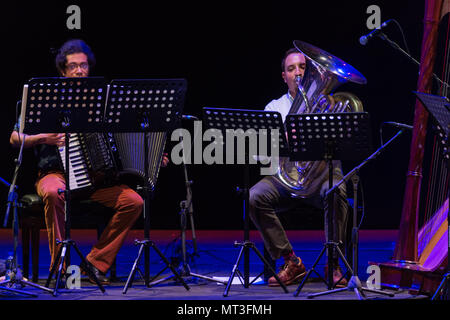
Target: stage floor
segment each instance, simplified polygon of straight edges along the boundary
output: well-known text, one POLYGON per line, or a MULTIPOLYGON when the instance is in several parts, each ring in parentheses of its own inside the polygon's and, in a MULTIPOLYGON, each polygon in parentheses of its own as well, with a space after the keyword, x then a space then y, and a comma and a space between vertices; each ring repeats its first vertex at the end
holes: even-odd
MULTIPOLYGON (((37 298, 0 290, 0 299, 5 300, 184 300, 213 300, 225 302, 235 300, 359 300, 354 291, 346 290, 341 292, 319 296, 311 299, 307 296, 311 294, 327 291, 327 287, 317 274, 312 273, 308 280, 297 296, 293 296, 299 284, 288 286, 289 293, 285 293, 280 287, 267 287, 262 278, 263 264, 251 250, 249 268, 251 277, 262 276, 255 283, 245 288, 236 276, 228 292, 228 296, 224 297, 225 285, 195 277, 183 277, 190 289, 187 290, 173 279, 169 279, 150 288, 146 287, 138 274, 131 285, 124 294, 125 283, 140 249, 134 243, 135 239, 141 240, 143 236, 142 230, 132 230, 126 240, 117 257, 117 280, 105 287, 105 293, 82 276, 80 289, 60 289, 56 297, 41 289, 26 285, 22 290, 36 294, 37 298)), ((243 232, 239 230, 196 230, 197 256, 194 253, 191 230, 186 233, 187 243, 188 262, 192 273, 227 281, 230 276, 237 259, 240 248, 234 246, 234 242, 243 240, 243 232)), ((361 230, 359 234, 359 251, 358 276, 364 287, 368 276, 366 272, 369 261, 385 262, 390 259, 394 249, 397 230, 361 230)), ((311 268, 323 247, 324 237, 323 231, 307 230, 303 231, 287 231, 297 254, 302 258, 307 269, 311 268)), ((150 238, 169 260, 176 261, 181 258, 180 235, 179 230, 151 230, 150 238)), ((44 285, 48 274, 49 258, 47 238, 45 230, 41 230, 39 261, 39 284, 44 285)), ((83 254, 87 254, 96 237, 95 230, 72 230, 72 237, 83 254)), ((427 299, 428 297, 411 295, 407 290, 385 291, 393 293, 394 297, 366 292, 366 300, 408 300, 427 299)), ((0 259, 4 259, 13 252, 13 241, 10 229, 0 229, 0 259)), ((165 264, 151 248, 150 261, 150 272, 152 276, 165 268, 165 264)), ((263 247, 261 239, 256 231, 251 231, 250 239, 262 253, 263 247)), ((325 277, 323 272, 325 261, 325 256, 319 262, 315 269, 321 276, 325 277)), ((79 265, 79 257, 72 251, 70 264, 79 265)), ((170 269, 166 269, 160 277, 168 277, 172 275, 170 269)), ((21 247, 19 243, 18 252, 19 267, 22 262, 21 247)), ((144 271, 143 257, 139 264, 139 270, 144 271)), ((244 267, 242 262, 238 269, 243 273, 244 267)), ((282 261, 277 261, 279 267, 282 261)), ((49 288, 53 288, 53 281, 49 288)))

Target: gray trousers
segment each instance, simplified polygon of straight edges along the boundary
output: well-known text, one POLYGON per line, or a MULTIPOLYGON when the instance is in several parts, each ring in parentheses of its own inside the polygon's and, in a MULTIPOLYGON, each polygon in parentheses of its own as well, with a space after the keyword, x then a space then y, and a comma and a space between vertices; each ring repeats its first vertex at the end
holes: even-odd
MULTIPOLYGON (((271 257, 275 260, 288 253, 293 249, 278 215, 282 213, 306 205, 311 205, 320 209, 324 209, 324 222, 326 241, 328 241, 328 206, 328 202, 325 198, 325 194, 329 186, 328 179, 324 182, 322 188, 313 196, 309 198, 301 198, 293 197, 287 188, 275 178, 271 176, 266 176, 250 189, 249 212, 249 216, 261 235, 265 246, 271 257)), ((339 186, 334 196, 333 235, 333 240, 344 242, 345 236, 348 210, 347 205, 345 182, 339 186)), ((341 180, 335 178, 334 184, 341 180)), ((298 219, 302 219, 301 212, 298 219)), ((336 252, 333 257, 337 258, 336 252)))

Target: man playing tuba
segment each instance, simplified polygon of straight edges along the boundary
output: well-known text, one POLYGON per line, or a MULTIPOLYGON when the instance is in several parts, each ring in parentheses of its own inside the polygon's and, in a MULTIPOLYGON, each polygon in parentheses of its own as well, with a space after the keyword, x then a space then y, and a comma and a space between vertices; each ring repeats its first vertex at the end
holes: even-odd
MULTIPOLYGON (((307 179, 312 181, 306 192, 305 187, 299 193, 287 186, 282 176, 278 175, 264 177, 250 189, 250 217, 262 236, 265 246, 272 258, 276 260, 282 257, 284 260, 284 264, 277 276, 286 285, 300 282, 306 276, 306 269, 300 257, 296 255, 278 216, 283 212, 295 209, 305 212, 305 206, 311 206, 325 211, 325 230, 328 230, 327 217, 328 211, 325 195, 329 187, 328 174, 328 167, 325 161, 306 162, 306 168, 296 168, 293 162, 286 162, 288 169, 284 169, 296 175, 295 179, 307 179)), ((272 100, 264 109, 268 111, 279 111, 284 121, 288 113, 292 113, 292 106, 297 96, 297 102, 301 95, 297 81, 304 76, 308 64, 305 55, 295 48, 287 50, 282 60, 282 77, 288 88, 288 92, 278 99, 272 100)), ((347 208, 345 184, 341 184, 334 197, 334 218, 333 229, 335 242, 343 241, 347 216, 347 208)), ((347 280, 342 277, 342 273, 338 263, 338 257, 337 252, 333 257, 333 282, 338 288, 347 286, 347 280)), ((339 182, 343 178, 340 161, 333 161, 333 183, 339 182)), ((279 286, 278 281, 272 276, 268 281, 268 286, 279 286)), ((309 112, 308 108, 297 108, 297 113, 309 112)), ((328 273, 326 265, 324 274, 328 273)))

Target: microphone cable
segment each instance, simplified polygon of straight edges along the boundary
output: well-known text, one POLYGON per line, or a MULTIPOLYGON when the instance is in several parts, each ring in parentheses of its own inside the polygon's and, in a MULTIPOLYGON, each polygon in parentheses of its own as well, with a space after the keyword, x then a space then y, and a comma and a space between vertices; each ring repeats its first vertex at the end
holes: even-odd
POLYGON ((409 48, 407 44, 406 38, 402 28, 399 22, 395 19, 391 19, 397 26, 399 30, 400 31, 404 46, 405 46, 405 50, 410 56, 411 54, 409 48))

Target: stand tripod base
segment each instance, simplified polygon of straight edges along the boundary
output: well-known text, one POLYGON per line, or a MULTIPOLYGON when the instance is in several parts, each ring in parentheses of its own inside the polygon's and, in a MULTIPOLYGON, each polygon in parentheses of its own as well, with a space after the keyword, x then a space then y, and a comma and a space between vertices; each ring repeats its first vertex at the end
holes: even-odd
POLYGON ((331 294, 346 291, 354 291, 354 292, 360 301, 366 298, 364 292, 368 292, 385 295, 392 297, 395 295, 392 293, 385 292, 380 290, 365 288, 362 287, 361 282, 357 276, 352 276, 349 282, 347 287, 327 291, 309 295, 306 297, 311 298, 313 298, 319 296, 331 294))
POLYGON ((135 245, 140 245, 138 255, 129 274, 127 281, 125 285, 122 293, 125 295, 128 289, 132 284, 134 276, 137 270, 142 276, 142 272, 137 267, 145 248, 145 273, 144 277, 145 285, 149 288, 162 282, 167 279, 162 279, 152 282, 149 278, 149 250, 151 246, 164 262, 166 264, 166 268, 162 269, 159 273, 152 278, 152 280, 156 278, 169 267, 176 279, 182 283, 186 290, 189 290, 190 288, 168 260, 158 248, 153 241, 147 239, 142 241, 135 240, 135 245))
MULTIPOLYGON (((353 278, 354 274, 354 273, 339 247, 339 244, 335 242, 330 241, 330 242, 325 243, 319 255, 311 268, 311 269, 308 270, 307 274, 296 290, 294 294, 294 296, 298 296, 301 290, 305 284, 312 272, 316 272, 315 268, 320 260, 324 254, 327 249, 329 253, 330 252, 331 252, 330 248, 334 248, 342 260, 352 276, 353 278)), ((332 288, 332 283, 329 283, 325 282, 329 289, 332 288)), ((332 281, 332 276, 328 275, 329 282, 332 281)), ((333 272, 332 268, 328 268, 328 272, 333 272)), ((335 289, 341 291, 341 287, 340 289, 335 289)))
MULTIPOLYGON (((212 277, 210 277, 203 275, 191 272, 188 264, 184 265, 186 266, 181 267, 179 273, 180 277, 185 278, 198 278, 200 279, 209 281, 224 284, 222 285, 227 285, 227 281, 222 280, 212 277)), ((175 277, 176 276, 172 275, 159 281, 160 282, 164 281, 169 280, 175 277)))
POLYGON ((38 295, 33 293, 29 293, 29 292, 18 289, 13 288, 7 285, 11 285, 18 284, 22 287, 27 286, 31 286, 45 291, 50 293, 54 292, 52 290, 48 288, 26 280, 20 279, 10 279, 0 283, 0 291, 2 290, 10 292, 29 296, 33 297, 37 297, 38 295))
POLYGON ((249 249, 251 249, 254 251, 270 272, 273 275, 284 291, 285 293, 289 292, 285 285, 280 279, 273 268, 272 268, 270 264, 259 251, 256 247, 254 243, 247 240, 241 243, 235 242, 234 245, 237 246, 242 246, 235 264, 232 270, 231 276, 229 277, 223 296, 225 297, 227 296, 236 273, 239 273, 239 276, 244 279, 244 287, 248 288, 247 287, 252 284, 255 280, 259 278, 260 275, 264 273, 264 272, 257 276, 253 282, 249 282, 247 273, 243 278, 238 269, 238 266, 243 255, 245 250, 247 254, 249 249))
MULTIPOLYGON (((74 241, 70 239, 67 239, 63 241, 58 241, 61 245, 58 251, 55 261, 60 261, 60 262, 56 276, 56 280, 55 287, 52 292, 53 292, 53 296, 57 296, 59 287, 61 281, 61 277, 65 260, 71 257, 67 254, 70 250, 71 245, 75 250, 79 256, 82 262, 82 265, 87 266, 87 261, 79 249, 74 241)), ((49 275, 45 286, 48 288, 54 273, 55 273, 57 264, 55 263, 52 268, 49 275)), ((103 294, 106 291, 98 279, 94 274, 88 274, 88 276, 92 277, 103 294)), ((87 271, 90 272, 89 267, 87 271)))
POLYGON ((54 292, 52 290, 48 288, 29 281, 21 279, 9 279, 0 283, 0 290, 4 290, 21 294, 37 297, 37 295, 35 294, 9 287, 6 286, 9 284, 11 285, 18 284, 23 287, 28 285, 48 292, 50 293, 54 292))
POLYGON ((0 291, 6 291, 8 292, 20 294, 32 297, 37 297, 37 295, 32 293, 30 293, 26 291, 21 290, 3 286, 4 282, 3 282, 1 283, 0 284, 0 291))
MULTIPOLYGON (((326 291, 314 294, 311 294, 306 297, 310 299, 319 296, 331 294, 346 291, 354 291, 360 301, 365 298, 364 291, 386 295, 392 297, 395 295, 391 293, 384 292, 380 290, 365 288, 362 287, 361 282, 348 263, 338 245, 338 243, 334 242, 329 242, 324 245, 321 251, 312 268, 310 269, 300 285, 299 286, 293 296, 297 296, 304 285, 306 281, 317 264, 325 252, 326 249, 330 247, 335 247, 338 254, 352 275, 348 283, 348 286, 344 288, 340 288, 326 291)), ((328 287, 331 288, 332 284, 328 283, 328 287)), ((330 267, 328 272, 333 272, 330 267)), ((330 280, 333 278, 329 276, 330 280)))

